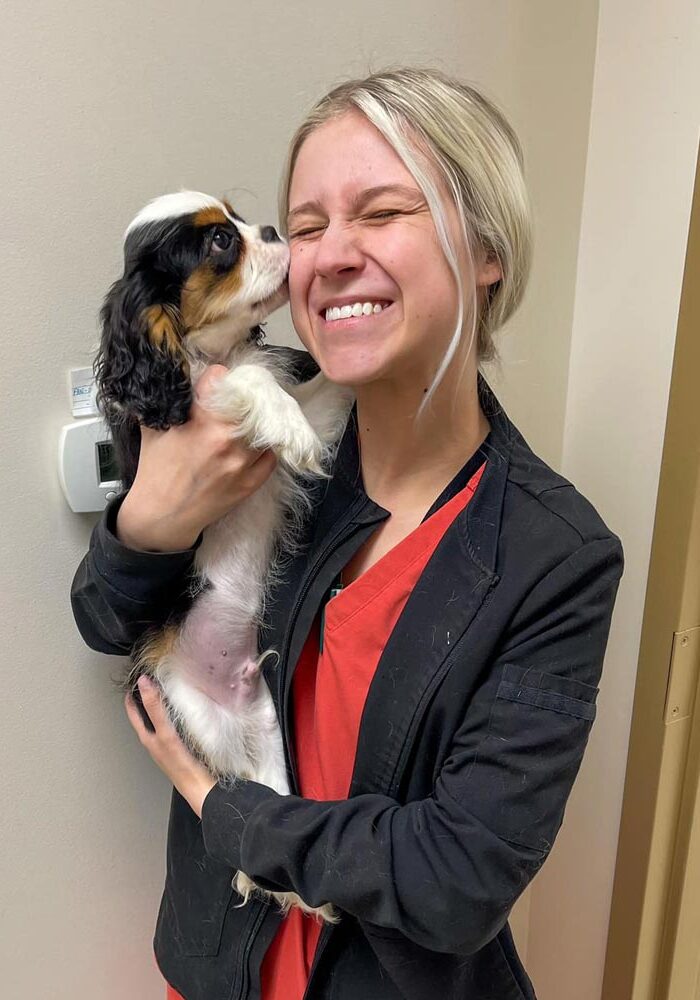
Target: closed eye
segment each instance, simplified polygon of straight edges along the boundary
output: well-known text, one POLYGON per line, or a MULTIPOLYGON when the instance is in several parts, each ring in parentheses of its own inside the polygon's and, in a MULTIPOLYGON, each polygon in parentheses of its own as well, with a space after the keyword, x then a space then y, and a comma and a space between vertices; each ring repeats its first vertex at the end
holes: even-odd
POLYGON ((324 227, 318 226, 316 227, 309 227, 305 229, 299 230, 295 232, 289 232, 288 237, 290 240, 301 237, 312 235, 316 233, 321 232, 324 227))
MULTIPOLYGON (((384 210, 372 213, 364 217, 367 220, 385 221, 395 218, 404 213, 398 210, 384 210)), ((288 233, 289 240, 313 235, 322 231, 326 227, 320 226, 314 226, 288 233)))

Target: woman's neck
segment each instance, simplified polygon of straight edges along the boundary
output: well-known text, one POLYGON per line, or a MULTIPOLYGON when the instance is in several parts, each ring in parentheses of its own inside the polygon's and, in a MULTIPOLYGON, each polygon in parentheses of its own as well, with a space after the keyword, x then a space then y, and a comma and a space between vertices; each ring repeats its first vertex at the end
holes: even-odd
POLYGON ((415 419, 422 397, 413 386, 383 382, 357 387, 357 410, 362 472, 365 489, 370 497, 390 511, 411 509, 426 510, 484 440, 490 429, 478 401, 476 372, 472 367, 457 386, 448 377, 438 388, 420 418, 415 419))

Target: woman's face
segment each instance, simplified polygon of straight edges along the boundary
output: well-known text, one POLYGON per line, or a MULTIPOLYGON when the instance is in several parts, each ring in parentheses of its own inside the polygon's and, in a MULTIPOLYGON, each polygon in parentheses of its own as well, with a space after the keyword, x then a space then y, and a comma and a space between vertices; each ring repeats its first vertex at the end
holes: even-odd
MULTIPOLYGON (((291 181, 288 225, 291 256, 289 279, 291 316, 301 340, 330 380, 356 387, 379 379, 411 380, 422 389, 428 386, 454 332, 458 307, 457 286, 438 241, 431 214, 418 185, 391 146, 362 114, 352 111, 317 128, 301 145, 291 181), (362 315, 335 318, 342 307, 362 307, 362 315)), ((477 284, 486 284, 498 278, 498 268, 483 266, 477 275, 477 284)), ((460 245, 456 211, 448 215, 456 245, 460 245)), ((471 284, 465 252, 461 263, 467 290, 471 284)))

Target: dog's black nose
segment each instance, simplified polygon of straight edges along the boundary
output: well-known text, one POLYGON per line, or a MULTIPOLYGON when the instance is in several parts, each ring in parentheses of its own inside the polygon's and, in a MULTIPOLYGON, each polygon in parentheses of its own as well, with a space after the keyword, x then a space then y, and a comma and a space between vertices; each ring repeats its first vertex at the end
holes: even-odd
POLYGON ((260 235, 263 242, 271 243, 274 242, 281 242, 281 239, 274 227, 270 226, 263 226, 260 231, 260 235))

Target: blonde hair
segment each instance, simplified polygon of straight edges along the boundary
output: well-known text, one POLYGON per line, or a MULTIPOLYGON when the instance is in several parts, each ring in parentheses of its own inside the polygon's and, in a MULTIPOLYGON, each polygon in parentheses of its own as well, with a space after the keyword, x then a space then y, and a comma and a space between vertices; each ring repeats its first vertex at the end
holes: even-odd
POLYGON ((399 155, 426 198, 445 257, 454 275, 459 293, 459 312, 455 331, 422 405, 428 402, 453 358, 463 334, 468 300, 470 337, 467 355, 477 337, 477 362, 493 361, 498 355, 492 336, 518 308, 525 290, 531 259, 531 216, 523 173, 523 156, 519 140, 503 113, 478 90, 435 70, 408 68, 374 74, 339 85, 316 104, 293 135, 280 189, 280 223, 285 236, 291 179, 298 154, 305 139, 319 126, 351 110, 358 110, 374 125, 399 155), (457 209, 472 276, 475 256, 485 254, 497 258, 503 276, 488 288, 480 309, 474 280, 467 301, 459 271, 458 252, 450 235, 440 181, 457 209))

